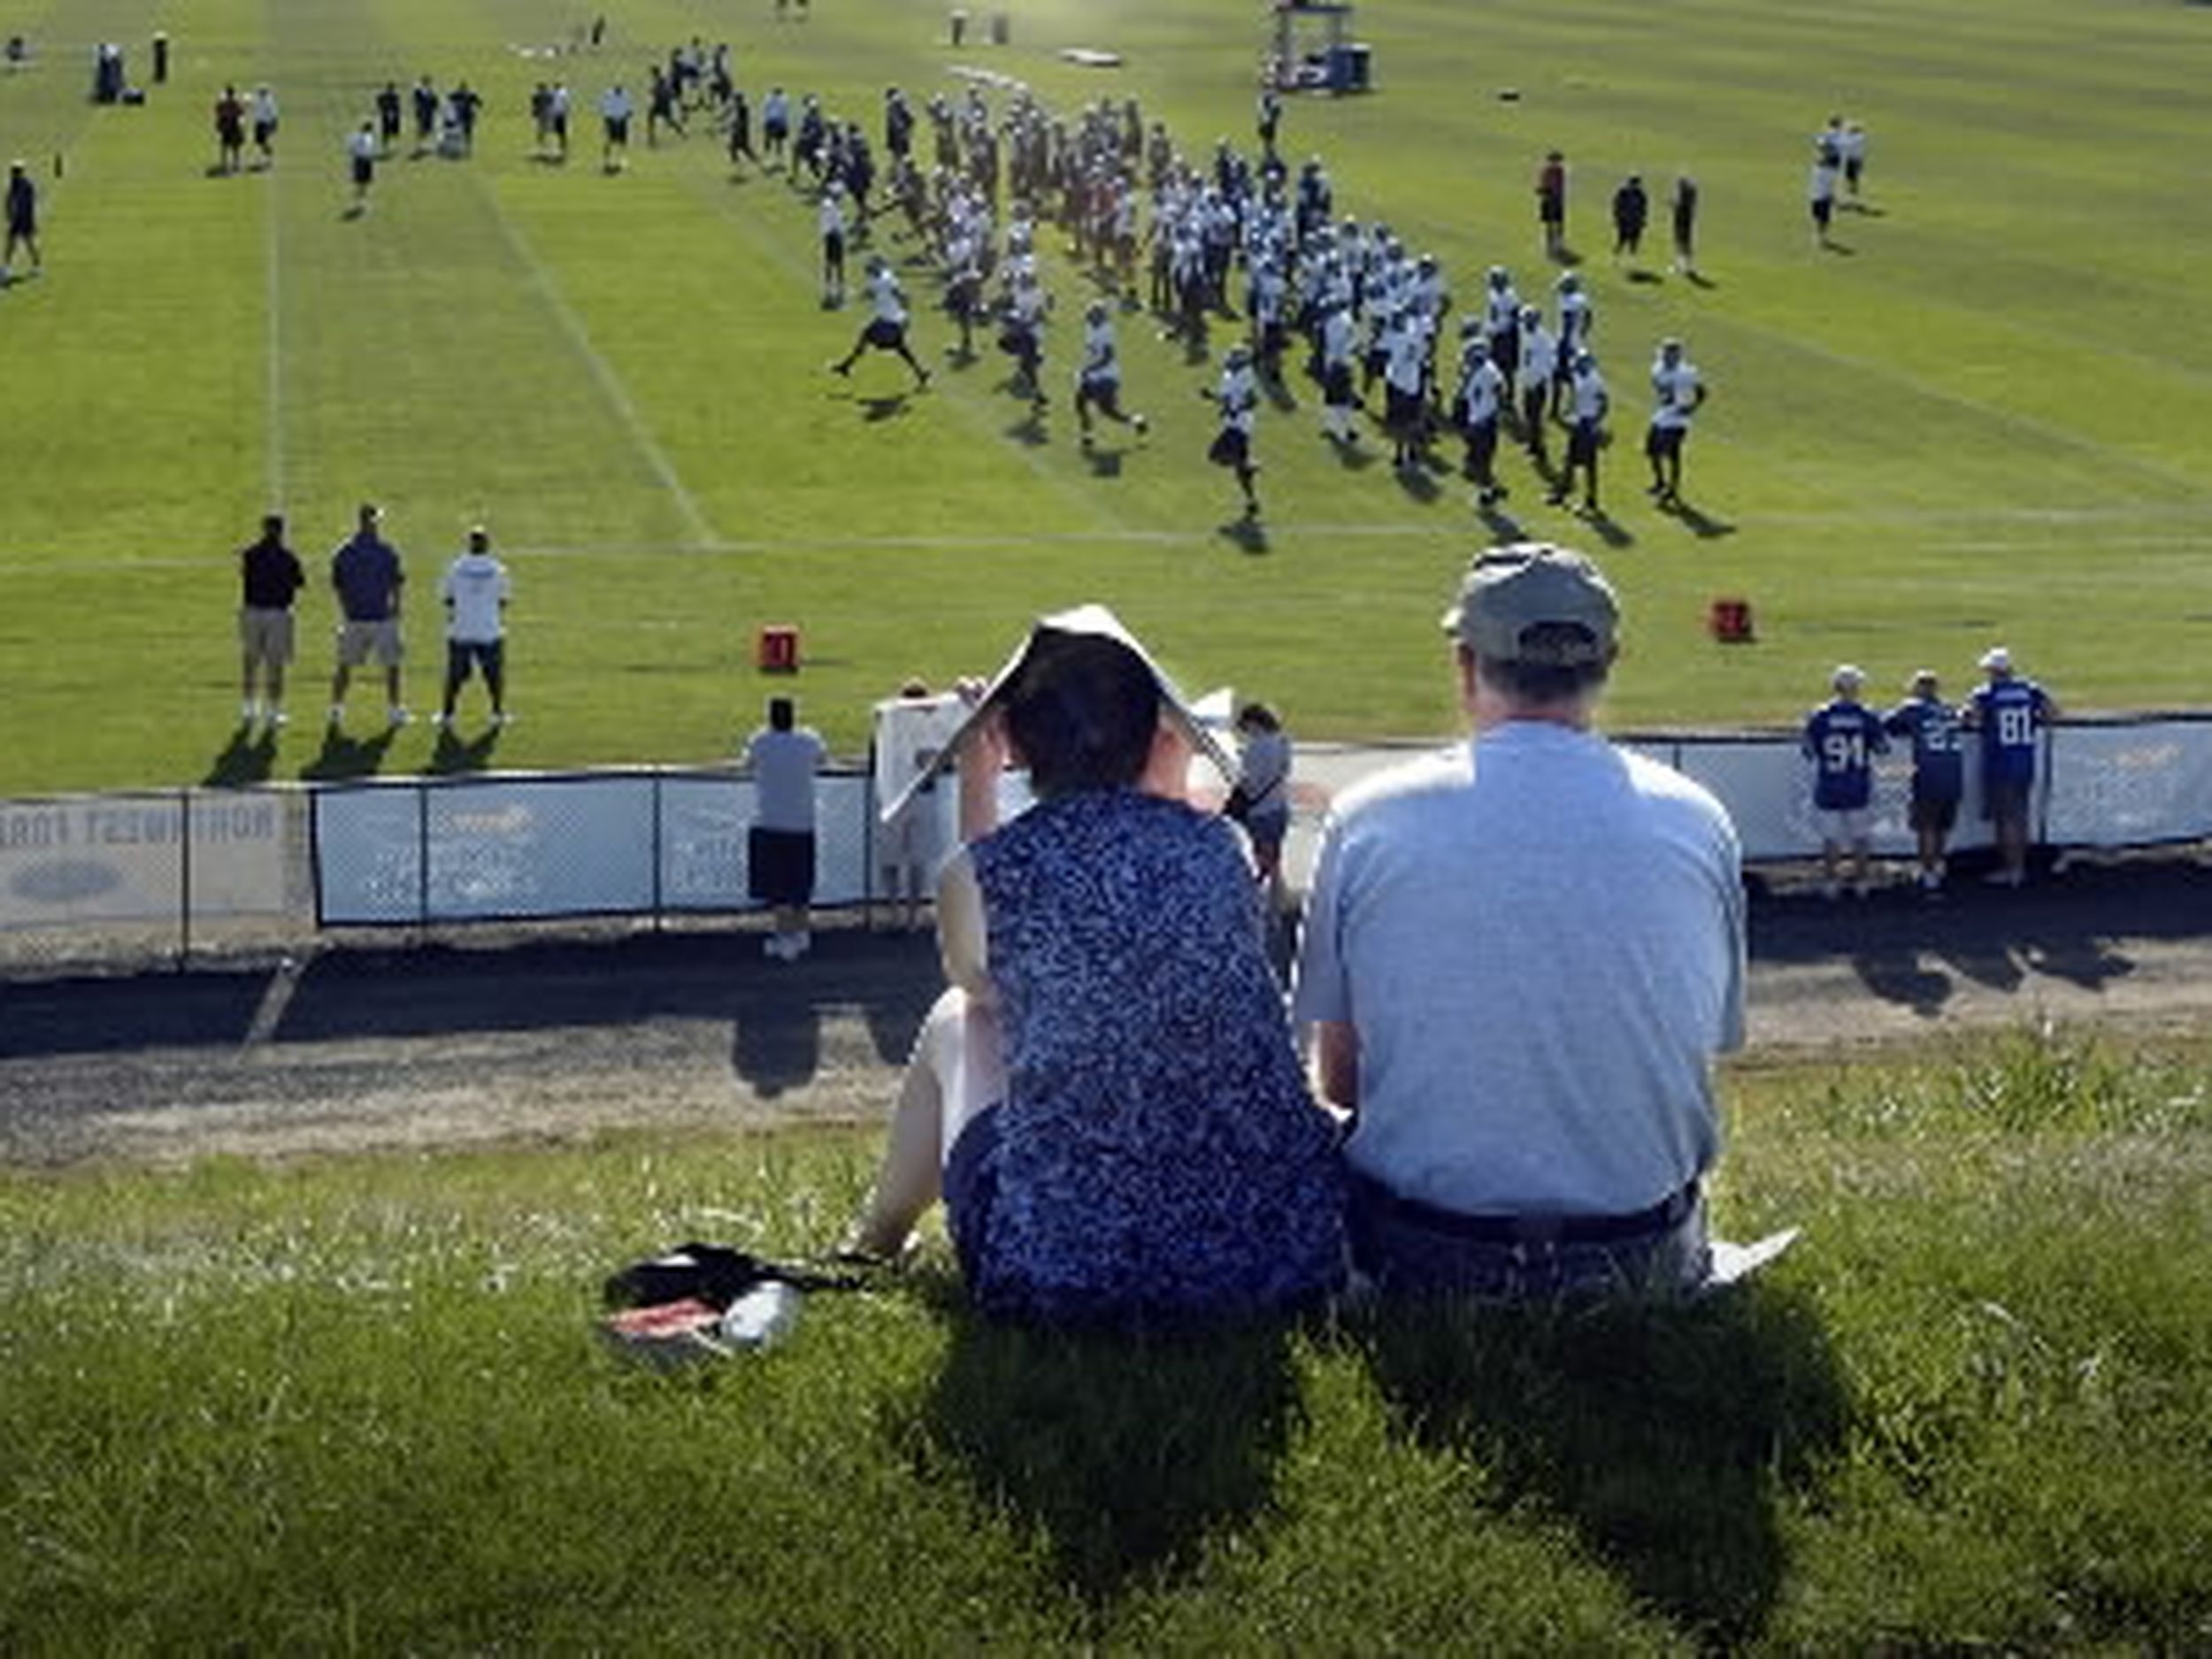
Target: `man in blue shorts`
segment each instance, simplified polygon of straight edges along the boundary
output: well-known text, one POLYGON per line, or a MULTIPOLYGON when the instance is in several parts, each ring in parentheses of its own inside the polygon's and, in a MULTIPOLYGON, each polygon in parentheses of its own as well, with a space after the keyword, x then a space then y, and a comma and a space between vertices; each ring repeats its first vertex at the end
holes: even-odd
POLYGON ((2001 644, 1985 652, 1978 661, 1987 676, 1986 682, 1975 692, 1965 715, 1966 726, 1980 733, 1984 812, 1993 826, 2000 856, 2000 868, 1990 876, 1991 884, 2018 887, 2024 883, 2031 809, 2041 730, 2058 716, 2058 706, 2039 684, 2016 675, 2008 649, 2001 644))
POLYGON ((1909 741, 1913 762, 1909 816, 1916 838, 1921 889, 1931 895, 1940 889, 1945 872, 1945 851, 1962 795, 1964 772, 1962 712, 1941 698, 1938 674, 1924 668, 1915 674, 1909 685, 1910 695, 1883 719, 1885 733, 1909 741))
POLYGON ((1700 1185, 1721 1145, 1709 1062, 1743 1040, 1745 934, 1739 841, 1723 806, 1681 774, 1612 745, 1594 729, 1594 709, 1617 654, 1618 606, 1609 583, 1578 553, 1525 543, 1478 557, 1444 618, 1471 741, 1371 778, 1339 798, 1323 838, 1302 944, 1293 1016, 1311 1031, 1319 1096, 1347 1117, 1354 1262, 1386 1293, 1525 1296, 1688 1286, 1703 1281, 1710 1256, 1700 1185))
POLYGON ((1864 679, 1861 670, 1848 664, 1837 666, 1832 677, 1832 699, 1812 712, 1802 729, 1802 749, 1814 768, 1814 806, 1823 831, 1824 894, 1832 900, 1839 896, 1839 875, 1841 854, 1847 845, 1853 859, 1853 893, 1862 898, 1870 891, 1870 830, 1873 757, 1886 752, 1888 745, 1882 721, 1858 700, 1864 679))

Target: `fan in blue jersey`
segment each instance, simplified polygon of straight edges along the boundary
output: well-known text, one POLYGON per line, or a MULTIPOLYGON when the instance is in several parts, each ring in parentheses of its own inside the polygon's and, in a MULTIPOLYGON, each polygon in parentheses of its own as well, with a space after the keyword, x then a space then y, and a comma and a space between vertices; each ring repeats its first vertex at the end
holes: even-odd
POLYGON ((2024 881, 2030 806, 2035 778, 2040 729, 2058 716, 2057 705, 2039 684, 2016 675, 2008 649, 1998 645, 1978 659, 1988 679, 1975 693, 1966 713, 1966 724, 1980 734, 1985 815, 1993 825, 2000 855, 2000 868, 1989 877, 1993 884, 2018 887, 2024 881))
POLYGON ((1909 696, 1884 718, 1885 732, 1909 742, 1913 760, 1909 820, 1917 836, 1920 885, 1925 893, 1935 893, 1943 883, 1946 842, 1955 825, 1964 784, 1962 712, 1940 697, 1939 678, 1932 670, 1921 669, 1911 679, 1909 696))
POLYGON ((1864 675, 1855 665, 1840 664, 1831 678, 1835 697, 1812 712, 1803 728, 1802 747, 1814 769, 1814 806, 1823 831, 1824 891, 1832 899, 1838 896, 1839 856, 1847 844, 1853 857, 1853 891, 1861 897, 1869 891, 1873 757, 1888 748, 1881 718, 1857 701, 1864 675))

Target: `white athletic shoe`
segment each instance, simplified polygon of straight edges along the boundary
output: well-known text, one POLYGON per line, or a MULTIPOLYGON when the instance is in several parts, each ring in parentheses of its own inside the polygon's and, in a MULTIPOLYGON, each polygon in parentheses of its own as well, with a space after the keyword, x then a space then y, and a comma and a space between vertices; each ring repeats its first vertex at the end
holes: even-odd
POLYGON ((270 710, 267 717, 267 723, 271 728, 280 728, 288 725, 288 714, 281 708, 276 708, 270 710))
POLYGON ((388 724, 395 728, 402 727, 410 724, 413 718, 411 712, 403 705, 393 705, 388 711, 388 724))

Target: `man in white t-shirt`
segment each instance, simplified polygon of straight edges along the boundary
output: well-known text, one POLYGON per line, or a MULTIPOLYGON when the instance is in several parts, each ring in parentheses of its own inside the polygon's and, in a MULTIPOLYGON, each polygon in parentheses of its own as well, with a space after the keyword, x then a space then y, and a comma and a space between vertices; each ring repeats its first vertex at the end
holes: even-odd
POLYGON ((1567 502, 1578 472, 1584 480, 1583 500, 1574 509, 1581 516, 1595 518, 1601 511, 1599 498, 1599 462, 1605 442, 1604 421, 1609 411, 1609 395, 1594 354, 1586 350, 1576 357, 1568 386, 1571 422, 1564 465, 1548 500, 1554 505, 1567 502))
POLYGON ((600 96, 599 106, 603 128, 603 168, 611 173, 618 171, 626 164, 630 125, 634 113, 634 104, 625 87, 618 82, 607 88, 600 96))
POLYGON ((503 634, 505 611, 511 593, 505 565, 490 552, 488 530, 480 526, 470 530, 466 549, 450 563, 442 581, 441 596, 448 617, 448 658, 442 710, 435 722, 442 729, 452 726, 458 694, 475 671, 481 670, 489 697, 493 726, 503 726, 510 720, 504 706, 503 634))
POLYGON ((1708 392, 1694 365, 1687 359, 1681 341, 1671 336, 1662 342, 1652 367, 1651 379, 1655 403, 1646 438, 1646 453, 1653 473, 1648 491, 1663 507, 1679 506, 1683 451, 1693 419, 1704 402, 1708 392))
POLYGON ((809 915, 817 865, 815 778, 826 753, 821 739, 812 729, 796 726, 794 700, 778 695, 766 703, 767 725, 751 734, 742 761, 754 778, 756 809, 748 844, 749 896, 773 907, 774 930, 763 947, 772 960, 795 961, 810 949, 809 915))
POLYGON ((1524 543, 1479 557, 1444 619, 1471 741, 1371 778, 1339 798, 1325 830, 1306 914, 1293 1017, 1311 1032, 1320 1097, 1348 1116, 1354 1258, 1385 1290, 1519 1295, 1700 1283, 1709 1270, 1700 1181, 1720 1149, 1709 1061, 1743 1041, 1745 936, 1738 838, 1721 804, 1680 774, 1610 744, 1593 728, 1594 710, 1617 653, 1618 603, 1597 567, 1577 553, 1524 543))

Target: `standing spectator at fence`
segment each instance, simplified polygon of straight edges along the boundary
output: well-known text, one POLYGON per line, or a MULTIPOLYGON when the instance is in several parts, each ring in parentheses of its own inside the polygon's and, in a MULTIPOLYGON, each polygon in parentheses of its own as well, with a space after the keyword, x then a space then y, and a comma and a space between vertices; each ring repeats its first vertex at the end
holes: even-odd
POLYGON ((384 670, 389 726, 401 727, 411 718, 401 698, 402 630, 401 617, 404 575, 401 555, 381 534, 382 510, 372 503, 359 508, 357 531, 334 553, 330 574, 342 612, 328 723, 334 732, 342 724, 343 706, 353 671, 373 658, 384 670))
POLYGON ((503 639, 505 613, 511 596, 510 579, 504 564, 491 553, 488 532, 480 525, 469 531, 466 549, 450 563, 442 582, 441 595, 448 618, 448 655, 442 708, 435 723, 443 730, 453 724, 458 694, 472 673, 480 668, 490 702, 492 725, 502 727, 510 720, 504 704, 503 639))
POLYGON ((2032 805, 2041 729, 2058 716, 2057 704, 2038 683, 2016 675, 2008 649, 2001 644, 1985 652, 1978 661, 1988 677, 1966 710, 1966 724, 1980 734, 1984 813, 1993 827, 2001 865, 1988 879, 1992 884, 2017 887, 2024 882, 2032 805))
POLYGON ((287 668, 295 653, 294 602, 306 579, 300 560, 284 541, 285 521, 280 514, 271 512, 263 518, 261 536, 238 553, 242 591, 239 626, 242 651, 242 724, 248 725, 264 718, 271 729, 285 726, 288 717, 282 706, 287 668), (257 702, 257 680, 264 695, 257 702))
POLYGON ((1885 717, 1884 732, 1909 741, 1913 763, 1909 816, 1916 839, 1920 887, 1927 894, 1938 893, 1944 879, 1946 846, 1955 820, 1963 789, 1962 719, 1961 711, 1941 699, 1938 674, 1924 668, 1912 676, 1908 699, 1885 717))
POLYGON ((1538 543, 1494 549, 1474 562, 1443 622, 1455 644, 1455 684, 1471 726, 1471 741, 1451 751, 1394 767, 1339 798, 1324 836, 1302 941, 1293 1017, 1312 1031, 1317 1081, 1324 1102, 1353 1115, 1347 1143, 1353 1258, 1385 1291, 1521 1296, 1690 1286, 1705 1279, 1709 1260, 1701 1185, 1721 1145, 1709 1063, 1743 1041, 1744 904, 1737 836, 1723 806, 1681 774, 1609 743, 1594 729, 1594 710, 1617 653, 1618 603, 1601 572, 1580 555, 1538 543))
POLYGON ((902 684, 896 697, 876 709, 876 751, 872 757, 879 801, 886 803, 905 796, 905 808, 879 826, 877 857, 880 892, 891 902, 900 928, 910 932, 922 926, 921 907, 933 891, 937 870, 948 849, 949 792, 940 789, 936 764, 940 754, 965 719, 969 708, 956 694, 933 695, 926 682, 916 678, 902 684))
POLYGON ((35 273, 42 268, 42 257, 38 239, 38 193, 24 162, 19 159, 11 163, 5 193, 5 245, 0 248, 0 288, 12 280, 12 264, 19 246, 28 250, 35 273))
POLYGON ((1272 906, 1279 901, 1281 861, 1290 818, 1290 786, 1293 755, 1291 741, 1274 710, 1262 702, 1250 702, 1239 710, 1233 724, 1240 745, 1240 774, 1225 810, 1242 825, 1250 839, 1257 877, 1272 906))
POLYGON ((1864 677, 1856 665, 1839 664, 1832 677, 1832 699, 1812 712, 1803 728, 1801 746, 1814 770, 1814 804, 1823 833, 1824 895, 1832 900, 1839 898, 1840 858, 1847 847, 1853 859, 1853 893, 1862 898, 1870 892, 1870 828, 1873 757, 1888 749, 1883 722, 1858 701, 1864 677))
POLYGON ((772 959, 792 963, 810 949, 810 909, 817 872, 816 779, 826 750, 813 729, 797 726, 794 700, 776 695, 766 703, 767 725, 751 734, 743 755, 744 764, 753 776, 756 794, 755 819, 748 838, 749 896, 773 908, 773 930, 764 944, 764 953, 772 959))

